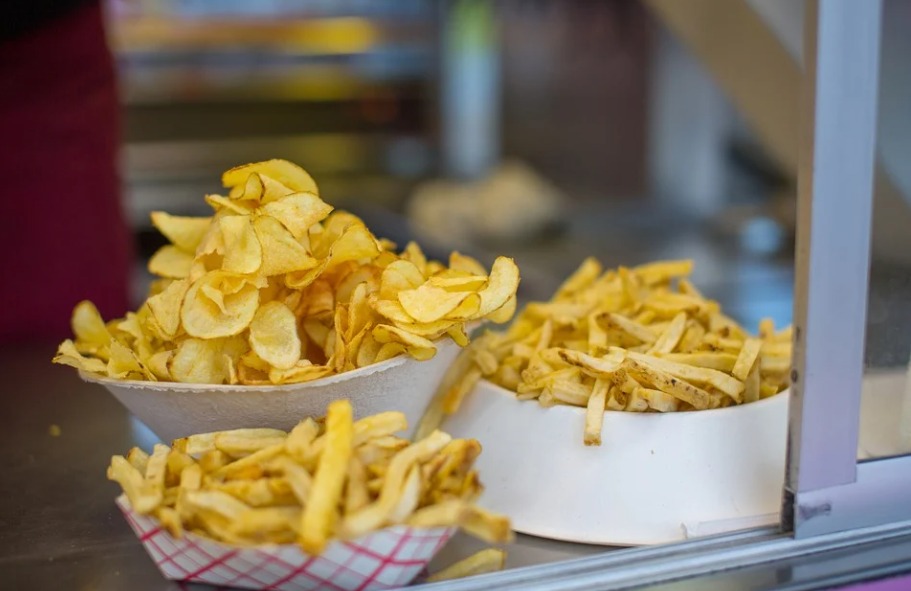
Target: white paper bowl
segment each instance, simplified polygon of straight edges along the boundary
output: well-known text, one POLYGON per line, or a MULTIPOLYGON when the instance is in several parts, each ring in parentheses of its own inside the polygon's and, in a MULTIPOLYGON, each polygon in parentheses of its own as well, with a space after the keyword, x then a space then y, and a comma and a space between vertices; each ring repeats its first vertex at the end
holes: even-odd
POLYGON ((516 400, 515 394, 483 380, 465 401, 457 414, 447 419, 442 428, 456 437, 478 438, 484 450, 477 460, 478 471, 485 476, 485 491, 479 503, 489 509, 509 515, 515 531, 542 537, 588 543, 619 545, 655 544, 774 522, 778 519, 785 468, 788 397, 787 392, 752 404, 713 410, 669 414, 605 412, 601 446, 585 447, 582 440, 585 409, 567 406, 541 407, 537 402, 516 400))
POLYGON ((337 399, 348 399, 352 403, 355 419, 386 411, 402 411, 408 420, 408 431, 402 436, 410 438, 447 368, 461 349, 447 338, 437 342, 437 353, 431 360, 417 361, 410 357, 400 356, 384 362, 305 383, 276 386, 239 386, 115 380, 81 372, 83 380, 102 385, 162 440, 167 441, 193 434, 255 426, 289 430, 303 418, 309 416, 323 416, 329 403, 337 399))
POLYGON ((325 589, 340 591, 370 591, 403 587, 415 579, 455 532, 455 528, 433 528, 421 529, 403 526, 390 527, 366 535, 355 540, 331 542, 322 554, 314 557, 305 554, 296 545, 278 545, 251 547, 233 547, 189 532, 179 539, 172 537, 154 518, 138 514, 131 510, 128 500, 123 495, 115 500, 136 535, 165 578, 172 580, 203 583, 225 587, 282 591, 307 591, 325 589))

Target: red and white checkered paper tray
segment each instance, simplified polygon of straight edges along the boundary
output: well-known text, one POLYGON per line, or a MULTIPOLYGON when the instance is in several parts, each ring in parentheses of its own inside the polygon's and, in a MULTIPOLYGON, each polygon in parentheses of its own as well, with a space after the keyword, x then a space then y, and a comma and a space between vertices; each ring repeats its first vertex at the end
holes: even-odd
POLYGON ((390 527, 351 541, 334 541, 318 556, 308 556, 296 545, 281 545, 257 547, 237 547, 224 544, 190 533, 179 539, 172 537, 154 518, 133 512, 125 495, 115 501, 139 539, 160 570, 167 579, 249 589, 301 591, 324 589, 335 591, 365 591, 395 588, 407 585, 416 578, 455 532, 455 528, 414 528, 403 526, 390 527))

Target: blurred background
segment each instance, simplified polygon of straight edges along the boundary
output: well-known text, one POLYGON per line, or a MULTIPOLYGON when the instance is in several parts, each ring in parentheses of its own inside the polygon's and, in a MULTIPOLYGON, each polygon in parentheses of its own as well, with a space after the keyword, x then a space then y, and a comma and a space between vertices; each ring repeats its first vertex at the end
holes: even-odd
MULTIPOLYGON (((545 298, 589 254, 609 265, 631 265, 660 258, 694 257, 696 284, 752 330, 764 315, 783 325, 791 321, 803 3, 786 0, 502 0, 495 2, 476 0, 106 0, 107 32, 118 70, 123 114, 123 201, 138 247, 132 298, 139 303, 149 281, 143 262, 163 241, 148 223, 150 210, 205 216, 204 194, 220 191, 220 173, 240 163, 278 157, 297 162, 313 174, 326 201, 361 215, 373 230, 402 244, 415 237, 439 258, 455 247, 489 263, 497 253, 515 256, 523 272, 522 298, 545 298)), ((911 43, 911 2, 885 0, 873 280, 870 304, 868 357, 873 365, 904 365, 911 349, 911 289, 908 197, 911 193, 911 43)))

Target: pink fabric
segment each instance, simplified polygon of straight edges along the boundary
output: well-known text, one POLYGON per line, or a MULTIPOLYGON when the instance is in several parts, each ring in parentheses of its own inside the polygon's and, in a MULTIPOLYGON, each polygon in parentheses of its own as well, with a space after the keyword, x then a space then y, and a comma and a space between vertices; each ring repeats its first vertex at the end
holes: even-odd
POLYGON ((119 139, 119 109, 113 63, 106 42, 100 4, 91 3, 41 28, 0 45, 0 139, 3 143, 0 173, 0 341, 55 339, 68 335, 71 309, 81 299, 92 299, 106 317, 123 314, 128 304, 128 280, 133 244, 121 210, 117 157, 119 139))
POLYGON ((911 590, 911 575, 906 576, 896 577, 858 584, 831 590, 832 591, 907 591, 911 590))

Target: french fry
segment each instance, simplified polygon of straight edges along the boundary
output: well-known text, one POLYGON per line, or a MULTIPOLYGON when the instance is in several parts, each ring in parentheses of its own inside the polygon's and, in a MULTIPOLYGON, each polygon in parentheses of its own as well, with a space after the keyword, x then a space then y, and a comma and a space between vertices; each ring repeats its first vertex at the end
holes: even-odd
POLYGON ((632 358, 628 358, 625 362, 630 372, 636 379, 650 384, 657 389, 673 396, 691 405, 697 409, 706 409, 712 407, 712 399, 709 393, 698 387, 648 364, 642 363, 632 358))
POLYGON ((505 568, 506 552, 500 549, 492 548, 487 548, 476 553, 449 566, 428 577, 426 582, 430 583, 463 578, 475 575, 499 571, 505 568))
POLYGON ((609 382, 602 379, 597 379, 587 403, 585 422, 584 436, 583 440, 586 445, 600 445, 601 441, 601 433, 606 400, 609 389, 609 382))
POLYGON ((311 554, 320 554, 325 547, 337 519, 337 509, 344 485, 345 476, 351 455, 354 433, 351 404, 337 401, 329 405, 326 421, 325 445, 321 455, 319 465, 314 476, 309 496, 302 515, 300 542, 302 549, 311 554))
POLYGON ((404 481, 411 466, 422 458, 431 456, 437 451, 443 448, 452 438, 448 435, 437 430, 428 437, 413 444, 395 455, 389 465, 378 499, 354 514, 345 517, 342 526, 345 537, 352 538, 382 526, 388 519, 399 498, 404 481))
POLYGON ((761 340, 757 339, 746 339, 744 342, 734 366, 731 372, 733 376, 743 381, 746 380, 756 362, 763 344, 761 340))

